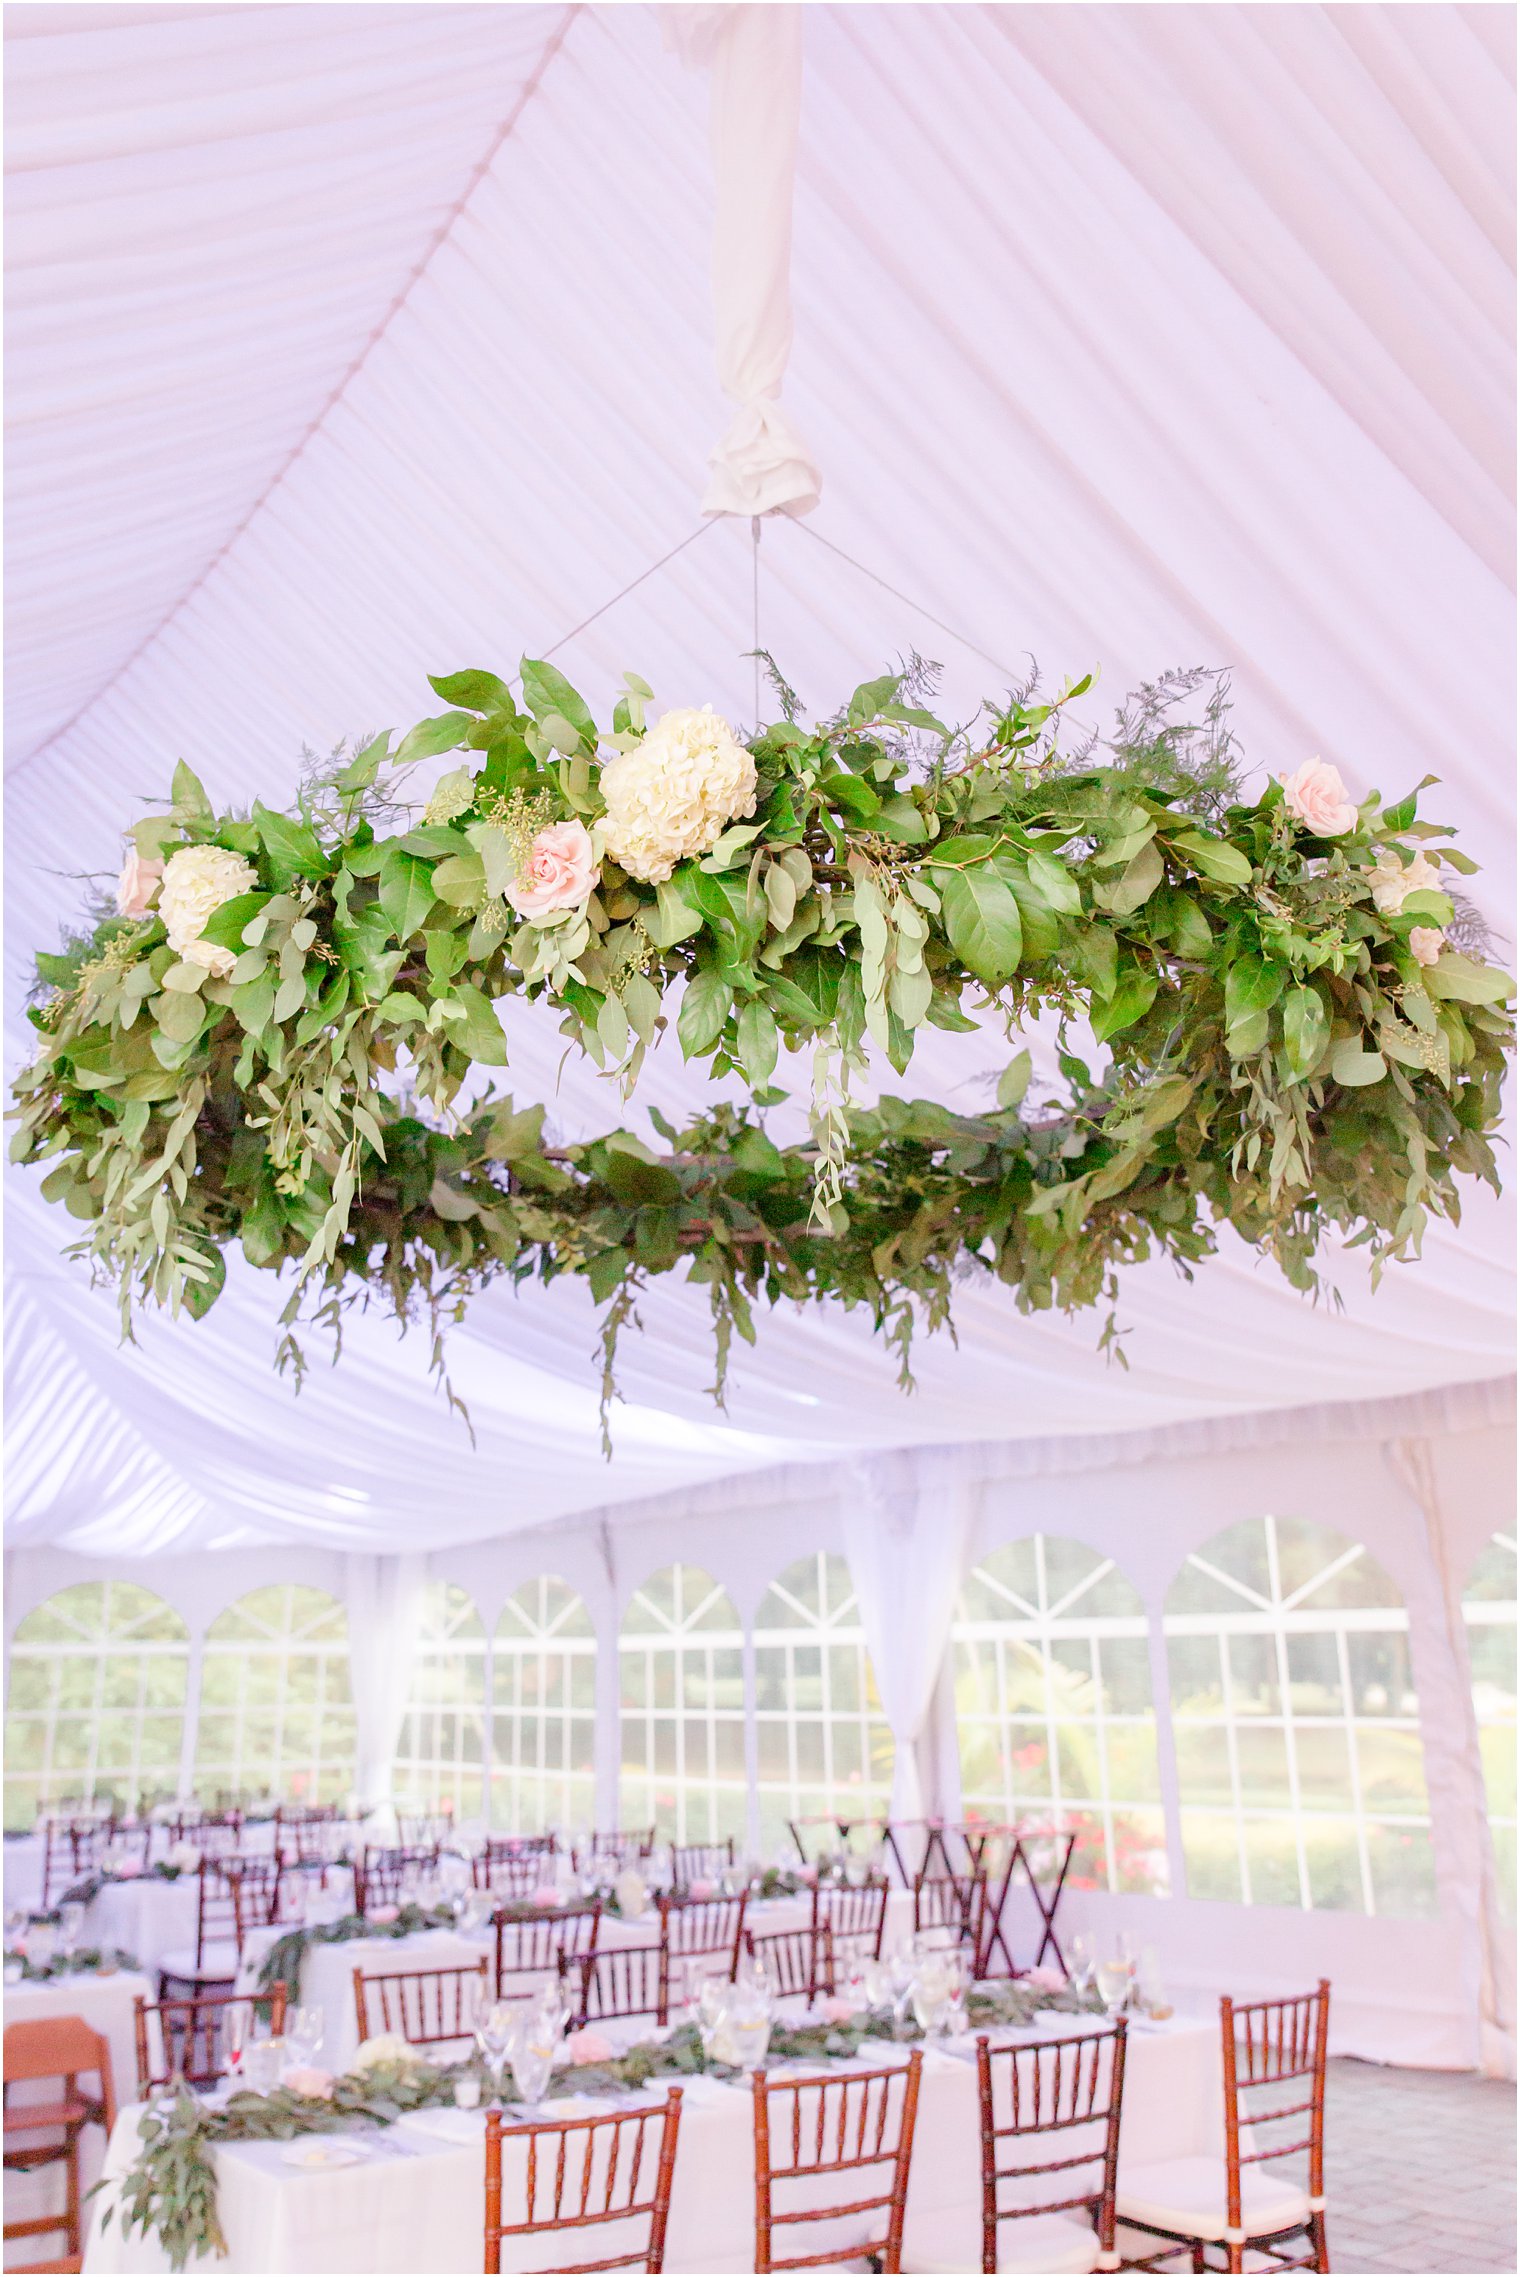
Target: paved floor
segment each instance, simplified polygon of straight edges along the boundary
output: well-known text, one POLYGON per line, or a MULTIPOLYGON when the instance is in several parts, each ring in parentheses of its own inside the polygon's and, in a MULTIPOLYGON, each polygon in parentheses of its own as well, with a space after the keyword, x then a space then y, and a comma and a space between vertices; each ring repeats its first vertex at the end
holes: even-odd
POLYGON ((1326 2188, 1331 2266, 1338 2273, 1419 2273, 1426 2277, 1516 2271, 1516 2094, 1513 2084, 1472 2075, 1416 2071, 1340 2059, 1329 2064, 1326 2121, 1326 2188))

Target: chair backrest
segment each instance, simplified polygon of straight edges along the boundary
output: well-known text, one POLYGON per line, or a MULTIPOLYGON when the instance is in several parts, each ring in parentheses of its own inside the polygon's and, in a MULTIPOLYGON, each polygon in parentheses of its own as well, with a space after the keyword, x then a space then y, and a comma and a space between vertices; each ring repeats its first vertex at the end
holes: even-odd
POLYGON ((201 1944, 222 1941, 204 1931, 208 1904, 215 1918, 224 1902, 221 1891, 231 1898, 231 1936, 240 1956, 246 1938, 252 1929, 271 1925, 278 1919, 282 1884, 282 1869, 276 1859, 229 1859, 203 1861, 201 1873, 201 1907, 197 1918, 202 1930, 198 1940, 198 1960, 204 1957, 201 1944))
POLYGON ((984 2034, 976 2042, 980 2111, 984 2268, 998 2268, 998 2224, 1035 2214, 1082 2208, 1092 2214, 1102 2256, 1114 2251, 1115 2193, 1127 2027, 1120 2017, 1110 2030, 995 2049, 984 2034), (1055 2137, 1048 2156, 1038 2156, 1032 2143, 1035 2137, 1055 2137), (1075 2149, 1067 2138, 1072 2130, 1082 2130, 1084 2139, 1075 2149), (1017 2159, 1006 2155, 1009 2144, 1020 2146, 1017 2159), (1000 2186, 1013 2184, 1012 2201, 1000 2186))
POLYGON ((827 1923, 831 1929, 835 1955, 880 1958, 888 1894, 887 1876, 872 1875, 861 1885, 814 1887, 812 1907, 814 1924, 827 1923))
POLYGON ((635 1865, 648 1858, 654 1847, 656 1829, 651 1827, 629 1830, 616 1829, 592 1833, 575 1852, 574 1860, 578 1869, 597 1856, 613 1856, 621 1866, 635 1865))
POLYGON ((44 1827, 42 1904, 45 1908, 53 1904, 65 1890, 95 1868, 111 1832, 111 1820, 92 1815, 78 1818, 62 1816, 46 1820, 44 1827))
POLYGON ((953 1945, 969 1943, 975 1952, 980 1952, 986 1899, 986 1878, 982 1872, 966 1874, 919 1874, 913 1882, 914 1935, 953 1945))
POLYGON ((440 1854, 438 1845, 424 1843, 384 1848, 365 1849, 354 1865, 355 1905, 359 1912, 367 1911, 372 1905, 399 1903, 402 1884, 409 1871, 436 1872, 440 1854))
POLYGON ((672 1850, 672 1869, 674 1881, 678 1888, 685 1888, 695 1881, 716 1881, 726 1872, 732 1871, 735 1861, 735 1845, 732 1837, 720 1842, 675 1845, 672 1850))
POLYGON ((539 1834, 486 1837, 480 1855, 490 1861, 504 1858, 553 1856, 559 1848, 559 1838, 554 1831, 539 1834))
POLYGON ((561 1953, 558 1966, 577 2026, 600 2019, 653 2015, 661 2025, 668 2021, 670 1994, 670 1965, 668 1947, 662 1942, 655 1945, 604 1948, 581 1955, 561 1953))
POLYGON ((67 2093, 89 2106, 91 2115, 109 2134, 115 2123, 116 2111, 109 2041, 78 2015, 58 2015, 5 2026, 0 2067, 5 2087, 36 2079, 62 2079, 67 2093), (94 2073, 99 2083, 98 2097, 87 2096, 76 2086, 80 2075, 94 2073))
POLYGON ((662 1895, 658 1901, 662 1938, 672 1955, 691 1957, 711 1955, 728 1958, 730 1976, 736 1968, 743 1930, 747 1893, 731 1899, 698 1899, 662 1895))
POLYGON ((835 1973, 833 1940, 830 1925, 826 1921, 809 1926, 758 1935, 747 1931, 743 1942, 753 1960, 764 1969, 769 1986, 779 1996, 805 1996, 810 1999, 834 1995, 835 1973))
POLYGON ((543 1853, 525 1855, 477 1856, 472 1863, 472 1875, 475 1887, 506 1898, 521 1899, 529 1897, 543 1885, 550 1863, 543 1853))
POLYGON ((359 2042, 382 2033, 398 2034, 416 2047, 472 2038, 477 2019, 476 2004, 489 1990, 489 1962, 484 1955, 477 1963, 391 1974, 352 1971, 359 2042))
POLYGON ((1306 2152, 1310 2201, 1322 2201, 1324 2105, 1330 1983, 1321 1979, 1314 1993, 1282 1999, 1237 2004, 1226 1994, 1220 2002, 1223 2051, 1228 2214, 1231 2230, 1241 2227, 1241 2168, 1306 2152), (1279 2091, 1298 2081, 1308 2081, 1307 2091, 1300 2100, 1281 2102, 1279 2091), (1271 2089, 1270 2101, 1257 2104, 1252 2090, 1271 2089), (1253 2147, 1242 2150, 1243 2132, 1253 2147))
POLYGON ((756 2197, 755 2270, 759 2272, 816 2265, 813 2255, 777 2257, 772 2243, 776 2229, 842 2215, 879 2214, 871 2238, 851 2245, 851 2257, 880 2254, 887 2273, 900 2270, 903 2221, 923 2053, 915 2049, 906 2066, 774 2081, 761 2071, 753 2078, 756 2197), (822 2202, 804 2182, 801 2203, 791 2203, 787 2186, 805 2177, 871 2174, 864 2197, 842 2184, 845 2195, 822 2202))
POLYGON ((599 1902, 524 1919, 506 1919, 499 1910, 495 1917, 495 1971, 498 1997, 514 1998, 530 1990, 534 1979, 557 1972, 562 1955, 580 1956, 593 1952, 597 1947, 601 1910, 599 1902))
POLYGON ((266 1996, 204 1995, 150 2003, 140 1995, 133 2001, 138 2098, 146 2101, 154 2091, 182 2078, 193 2086, 210 2086, 226 2075, 229 2064, 228 2030, 235 2013, 242 2012, 249 2038, 259 2009, 268 2006, 271 2035, 278 2036, 283 2030, 288 1990, 283 1982, 276 1982, 266 1996))
POLYGON ((505 2127, 499 2110, 488 2113, 486 2139, 484 2268, 490 2277, 500 2272, 502 2239, 648 2220, 646 2250, 580 2262, 555 2254, 554 2270, 571 2273, 622 2266, 661 2272, 680 2120, 682 2089, 671 2088, 662 2106, 587 2118, 505 2127), (513 2152, 522 2145, 524 2220, 502 2222, 503 2143, 513 2152))

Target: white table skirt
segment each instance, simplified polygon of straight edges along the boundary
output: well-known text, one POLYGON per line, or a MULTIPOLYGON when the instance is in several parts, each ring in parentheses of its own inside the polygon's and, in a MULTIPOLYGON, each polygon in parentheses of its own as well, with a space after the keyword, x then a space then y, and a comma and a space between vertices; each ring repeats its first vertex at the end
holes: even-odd
MULTIPOLYGON (((126 1971, 104 1976, 80 1974, 44 1983, 24 1983, 4 1986, 4 2023, 8 2026, 64 2015, 80 2016, 109 2043, 113 2090, 118 2106, 130 2104, 138 2091, 133 2004, 139 1996, 151 2001, 155 1991, 145 1976, 126 1971)), ((16 2221, 62 2209, 64 2191, 62 2166, 7 2175, 5 2192, 7 2217, 16 2221)), ((81 2136, 81 2172, 84 2188, 92 2185, 102 2170, 107 2150, 102 2130, 91 2126, 81 2136)), ((15 2250, 23 2261, 63 2252, 62 2234, 23 2241, 15 2250)), ((17 2086, 9 2099, 15 2104, 56 2099, 57 2083, 39 2083, 37 2087, 17 2086)))
MULTIPOLYGON (((325 2173, 299 2173, 284 2163, 279 2144, 230 2145, 217 2153, 220 2215, 230 2248, 229 2260, 191 2265, 256 2277, 256 2273, 365 2272, 447 2277, 480 2268, 483 2224, 483 2119, 449 2113, 442 2124, 470 2130, 463 2141, 442 2140, 420 2117, 366 2139, 372 2154, 362 2164, 325 2173)), ((753 2269, 753 2122, 750 2090, 704 2078, 686 2082, 666 2258, 667 2271, 720 2277, 753 2269)), ((904 2268, 913 2272, 969 2272, 981 2267, 977 2082, 972 2062, 934 2049, 926 2052, 905 2229, 904 2268)), ((1205 2023, 1180 2022, 1131 2031, 1121 2148, 1121 2181, 1125 2161, 1212 2152, 1220 2148, 1222 2094, 1217 2028, 1205 2023)), ((84 2267, 94 2277, 168 2269, 156 2241, 123 2238, 106 2213, 93 2224, 84 2267)), ((557 2248, 547 2239, 503 2248, 507 2270, 546 2271, 556 2267, 557 2248)), ((109 2172, 120 2173, 133 2161, 139 2112, 124 2112, 111 2146, 109 2172)), ((861 2061, 901 2064, 904 2049, 870 2044, 861 2061)), ((809 2248, 848 2242, 861 2232, 846 2227, 836 2238, 810 2226, 809 2248)), ((1043 2032, 997 2034, 1015 2042, 1070 2029, 1074 2019, 1053 2017, 1043 2032)), ((589 2255, 621 2251, 620 2233, 609 2229, 602 2241, 583 2240, 589 2255)), ((503 2201, 509 2220, 514 2202, 510 2162, 503 2201)), ((577 2116, 599 2107, 582 2098, 577 2116)))
MULTIPOLYGON (((440 1929, 405 1938, 381 1938, 309 1946, 303 1964, 300 1992, 302 2002, 322 2007, 324 2026, 319 2066, 338 2073, 346 2069, 359 2045, 352 1976, 360 1968, 367 1976, 467 1966, 494 1952, 494 1935, 440 1929)), ((796 1895, 747 1908, 746 1921, 759 1935, 806 1926, 811 1917, 809 1898, 796 1895)), ((598 1930, 602 1949, 647 1944, 658 1940, 658 1914, 652 1909, 633 1920, 604 1915, 598 1930)), ((883 1950, 889 1953, 912 1938, 911 1894, 893 1891, 888 1901, 883 1950)), ((252 1990, 262 1958, 282 1930, 254 1930, 246 1940, 239 1989, 252 1990)))

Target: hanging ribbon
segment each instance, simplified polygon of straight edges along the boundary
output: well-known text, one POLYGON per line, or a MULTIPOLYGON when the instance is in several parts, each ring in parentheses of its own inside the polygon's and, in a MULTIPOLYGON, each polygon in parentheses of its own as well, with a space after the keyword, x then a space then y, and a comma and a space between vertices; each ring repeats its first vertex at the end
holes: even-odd
POLYGON ((701 510, 708 515, 806 514, 817 504, 822 484, 817 464, 778 400, 792 342, 790 267, 793 192, 801 101, 802 23, 799 6, 746 4, 730 6, 672 6, 661 9, 666 41, 688 65, 712 70, 711 131, 715 190, 713 267, 716 361, 720 384, 736 408, 728 432, 713 453, 701 510))

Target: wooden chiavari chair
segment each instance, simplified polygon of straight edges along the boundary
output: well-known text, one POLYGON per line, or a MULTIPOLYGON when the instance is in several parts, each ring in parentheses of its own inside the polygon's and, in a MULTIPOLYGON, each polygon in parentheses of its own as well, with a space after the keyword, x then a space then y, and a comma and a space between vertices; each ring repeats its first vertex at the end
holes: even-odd
POLYGON ((1124 2075, 1126 2023, 1121 2017, 1111 2030, 994 2049, 984 2034, 977 2039, 983 2210, 983 2270, 1041 2273, 1115 2269, 1115 2190, 1124 2075), (1078 2129, 1088 2147, 1056 2142, 1049 2157, 1039 2157, 1035 2138, 1067 2135, 1078 2129), (1018 2163, 1004 2163, 1010 2145, 1028 2154, 1018 2163), (1013 2224, 1012 2238, 1000 2246, 1000 2224, 1013 2224), (1085 2186, 1074 2181, 1078 2169, 1087 2169, 1085 2186))
POLYGON ((885 1821, 828 1814, 788 1818, 787 1827, 802 1864, 816 1863, 836 1853, 851 1851, 857 1834, 865 1830, 871 1844, 878 1844, 884 1837, 885 1821), (820 1842, 810 1859, 805 1830, 826 1829, 833 1839, 820 1842))
POLYGON ((912 1883, 914 1935, 945 1946, 969 1948, 973 1960, 981 1955, 986 1904, 986 1876, 979 1871, 964 1875, 918 1875, 912 1883))
POLYGON ((859 1886, 815 1886, 812 1899, 812 1916, 815 1927, 826 1923, 831 1930, 835 1956, 842 1965, 852 1959, 880 1959, 888 1895, 888 1879, 884 1874, 871 1876, 859 1886))
POLYGON ((213 2085, 228 2072, 227 2028, 235 2012, 243 2012, 249 2038, 259 2009, 268 2007, 271 2034, 277 2036, 283 2031, 288 1988, 278 1981, 267 1995, 206 1995, 151 2003, 138 1995, 134 2002, 134 2023, 139 2099, 145 2101, 180 2078, 198 2089, 213 2085))
POLYGON ((486 1837, 480 1855, 489 1861, 505 1858, 534 1857, 540 1860, 553 1857, 559 1849, 559 1838, 553 1831, 544 1834, 486 1837))
POLYGON ((718 1882, 725 1873, 731 1873, 735 1863, 735 1844, 731 1837, 721 1842, 679 1845, 672 1848, 672 1869, 674 1882, 678 1890, 688 1888, 696 1881, 718 1882))
POLYGON ((922 2062, 922 2051, 914 2050, 906 2066, 775 2081, 759 2070, 753 2077, 756 2196, 755 2270, 760 2273, 880 2256, 880 2267, 892 2277, 901 2269, 902 2234, 922 2062), (778 2259, 773 2248, 774 2230, 803 2222, 867 2216, 881 2216, 883 2226, 836 2249, 778 2259), (778 2192, 805 2178, 862 2174, 871 2169, 886 2169, 869 2195, 821 2204, 777 2204, 778 2192))
POLYGON ((356 1912, 365 1913, 375 1904, 400 1904, 403 1880, 412 1872, 436 1873, 441 1852, 437 1843, 362 1850, 353 1868, 356 1912))
POLYGON ((110 1820, 97 1816, 49 1818, 44 1824, 42 1903, 44 1911, 57 1903, 69 1887, 98 1868, 109 1836, 110 1820))
POLYGON ((810 2000, 835 1994, 835 1964, 832 1934, 827 1921, 812 1926, 762 1934, 745 1933, 744 1945, 752 1960, 763 1970, 768 1987, 779 1997, 805 1997, 810 2000))
POLYGON ((729 1899, 698 1899, 662 1895, 658 1900, 661 1940, 674 1961, 709 1964, 707 1973, 717 1974, 720 1969, 732 1979, 736 1973, 743 1931, 747 1894, 729 1899))
POLYGON ((281 1873, 278 1861, 203 1858, 198 1875, 196 1940, 193 1948, 174 1949, 162 1955, 159 1966, 159 1997, 168 1997, 172 1987, 183 1986, 195 1997, 216 1986, 231 1991, 238 1972, 244 1940, 249 1930, 274 1922, 278 1908, 281 1873))
POLYGON ((1207 2268, 1204 2249, 1210 2243, 1223 2245, 1227 2271, 1241 2272, 1246 2250, 1265 2252, 1273 2268, 1329 2269, 1324 2203, 1323 2148, 1325 2079, 1330 1984, 1322 1979, 1313 1994, 1240 2004, 1223 1995, 1220 2004, 1224 2080, 1225 2151, 1223 2158, 1189 2157, 1127 2165, 1117 2195, 1118 2219, 1124 2226, 1191 2247, 1194 2270, 1207 2268), (1304 2186, 1262 2169, 1268 2162, 1305 2155, 1304 2186), (1296 2082, 1308 2082, 1303 2099, 1282 2103, 1278 2093, 1296 2082), (1252 2098, 1257 2089, 1271 2090, 1271 2101, 1259 2106, 1252 2098), (1308 2250, 1291 2257, 1286 2249, 1297 2242, 1308 2250))
POLYGON ((392 1973, 366 1973, 357 1967, 352 1973, 359 2044, 381 2033, 397 2034, 414 2046, 427 2047, 450 2041, 471 2041, 477 2020, 479 2003, 490 1993, 489 1961, 483 1955, 478 1962, 459 1966, 392 1973))
POLYGON ((602 1910, 599 1902, 525 1919, 506 1919, 499 1909, 494 1918, 496 1996, 507 1999, 525 1997, 543 1978, 553 1978, 559 1971, 561 1956, 581 1957, 596 1951, 602 1910))
POLYGON ((594 1832, 573 1852, 573 1862, 579 1871, 597 1857, 615 1857, 620 1867, 637 1866, 649 1858, 654 1848, 656 1829, 652 1826, 643 1829, 594 1832))
POLYGON ((670 1955, 664 1942, 656 1945, 604 1948, 581 1955, 561 1953, 558 1966, 576 2027, 597 2021, 652 2015, 661 2026, 670 2020, 670 1955))
POLYGON ((543 1885, 550 1862, 543 1853, 524 1856, 476 1857, 472 1862, 472 1878, 475 1887, 505 1899, 525 1900, 543 1885))
POLYGON ((66 2234, 68 2258, 28 2265, 35 2270, 82 2268, 80 2139, 86 2125, 100 2125, 107 2143, 115 2123, 116 2111, 109 2042, 77 2015, 60 2015, 7 2025, 3 2038, 3 2079, 5 2093, 3 2166, 6 2171, 24 2173, 62 2163, 64 2167, 64 2212, 4 2222, 4 2241, 61 2231, 66 2234), (11 2105, 8 2090, 15 2084, 56 2079, 61 2091, 56 2101, 11 2105), (95 2073, 99 2092, 93 2096, 80 2085, 81 2077, 95 2073))
POLYGON ((663 2105, 586 2118, 505 2127, 500 2110, 487 2115, 485 2182, 485 2271, 492 2277, 501 2271, 501 2241, 648 2220, 645 2249, 580 2262, 556 2255, 554 2269, 568 2274, 622 2267, 661 2272, 679 2129, 682 2090, 671 2088, 663 2105), (525 2220, 502 2221, 503 2144, 522 2147, 525 2220), (657 2145, 648 2139, 658 2129, 657 2145))

